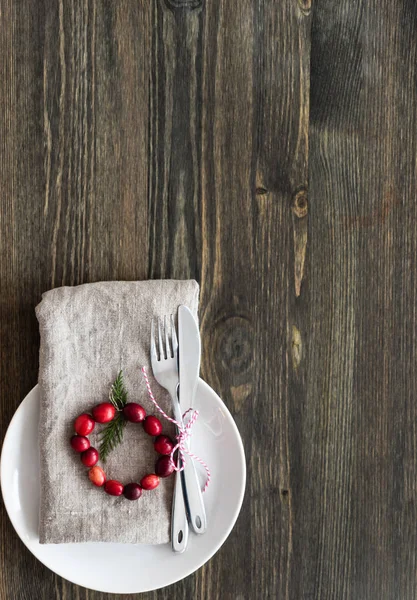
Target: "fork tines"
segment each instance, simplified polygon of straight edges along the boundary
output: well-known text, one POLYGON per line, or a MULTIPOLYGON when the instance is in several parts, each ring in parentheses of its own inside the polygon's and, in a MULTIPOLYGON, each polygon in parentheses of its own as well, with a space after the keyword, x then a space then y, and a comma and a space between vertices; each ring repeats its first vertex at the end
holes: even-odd
POLYGON ((169 327, 167 323, 167 318, 165 315, 162 322, 161 318, 157 319, 158 337, 158 341, 156 344, 155 331, 155 319, 152 319, 151 330, 151 354, 158 362, 170 358, 174 358, 178 348, 178 343, 173 315, 170 316, 171 336, 169 333, 169 327), (165 337, 165 343, 163 343, 163 337, 165 337))

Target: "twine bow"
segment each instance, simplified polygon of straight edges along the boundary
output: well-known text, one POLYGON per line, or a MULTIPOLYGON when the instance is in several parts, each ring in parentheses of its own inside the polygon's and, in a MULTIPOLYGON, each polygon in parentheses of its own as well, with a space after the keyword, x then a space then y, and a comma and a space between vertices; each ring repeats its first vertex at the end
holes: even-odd
POLYGON ((188 441, 191 437, 191 430, 199 415, 198 410, 193 409, 189 409, 182 415, 186 422, 180 423, 167 415, 159 405, 153 394, 146 371, 146 367, 142 367, 142 371, 145 381, 149 396, 151 400, 159 412, 169 421, 176 425, 178 432, 176 439, 177 443, 174 447, 170 455, 170 461, 175 471, 179 472, 183 470, 187 460, 185 455, 191 459, 195 460, 203 466, 206 472, 206 481, 202 492, 205 492, 210 482, 211 476, 210 470, 207 464, 198 456, 190 451, 188 445, 188 441), (181 458, 182 466, 178 467, 174 459, 174 455, 177 449, 181 458))

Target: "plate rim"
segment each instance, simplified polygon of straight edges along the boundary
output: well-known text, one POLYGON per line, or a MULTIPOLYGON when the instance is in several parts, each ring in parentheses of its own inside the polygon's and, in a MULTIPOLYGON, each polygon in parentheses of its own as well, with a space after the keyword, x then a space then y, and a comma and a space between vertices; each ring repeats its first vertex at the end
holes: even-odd
MULTIPOLYGON (((15 411, 9 423, 3 440, 0 458, 0 487, 6 512, 15 532, 19 538, 32 555, 42 564, 52 572, 69 582, 84 588, 104 593, 112 593, 124 595, 128 594, 143 593, 159 590, 179 582, 194 573, 207 563, 218 551, 226 541, 234 527, 241 510, 245 493, 246 487, 247 470, 245 453, 242 439, 240 433, 233 417, 226 405, 217 393, 200 377, 199 382, 208 392, 214 395, 228 415, 230 423, 235 434, 239 451, 239 456, 243 477, 242 476, 238 500, 233 516, 220 541, 208 554, 201 563, 189 569, 174 580, 157 587, 149 587, 143 588, 138 591, 111 591, 97 587, 92 588, 65 575, 59 570, 53 569, 34 553, 33 550, 22 536, 16 527, 15 523, 10 514, 7 500, 8 492, 5 496, 4 489, 5 465, 3 460, 4 454, 4 449, 11 431, 13 422, 23 409, 24 405, 28 400, 32 394, 40 393, 40 387, 38 383, 27 393, 15 411)), ((39 536, 36 539, 39 544, 39 536)), ((142 546, 150 546, 148 543, 142 546)))

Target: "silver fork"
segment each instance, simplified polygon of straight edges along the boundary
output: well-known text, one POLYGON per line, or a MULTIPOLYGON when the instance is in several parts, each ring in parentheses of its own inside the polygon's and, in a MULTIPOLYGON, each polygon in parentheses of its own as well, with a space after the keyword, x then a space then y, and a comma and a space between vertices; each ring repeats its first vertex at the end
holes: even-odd
MULTIPOLYGON (((172 320, 172 357, 171 355, 168 335, 166 325, 166 319, 164 319, 166 339, 166 353, 163 347, 160 322, 158 321, 159 358, 156 348, 154 322, 152 319, 151 334, 151 364, 154 376, 157 382, 170 393, 173 407, 178 403, 176 399, 177 395, 177 388, 179 379, 178 370, 178 344, 174 325, 172 320)), ((171 542, 173 551, 179 553, 184 552, 187 546, 189 529, 185 501, 185 493, 183 492, 181 472, 177 471, 175 477, 171 523, 171 542)), ((177 466, 182 467, 181 457, 178 455, 177 466)), ((174 407, 174 416, 177 421, 177 415, 174 407)))

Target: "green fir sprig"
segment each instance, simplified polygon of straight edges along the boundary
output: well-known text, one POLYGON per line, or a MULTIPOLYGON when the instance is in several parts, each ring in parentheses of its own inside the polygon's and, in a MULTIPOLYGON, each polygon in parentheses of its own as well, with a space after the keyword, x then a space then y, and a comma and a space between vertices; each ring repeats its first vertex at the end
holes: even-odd
POLYGON ((122 412, 124 407, 127 403, 127 391, 124 385, 122 371, 120 371, 116 379, 112 385, 109 396, 109 400, 116 409, 117 412, 113 420, 109 422, 101 432, 99 440, 99 451, 101 460, 105 462, 108 456, 113 449, 122 442, 123 438, 124 428, 127 422, 124 417, 122 412))
POLYGON ((116 379, 112 385, 109 396, 110 401, 118 411, 121 411, 127 403, 127 391, 124 386, 123 377, 123 373, 124 372, 120 371, 116 379))

